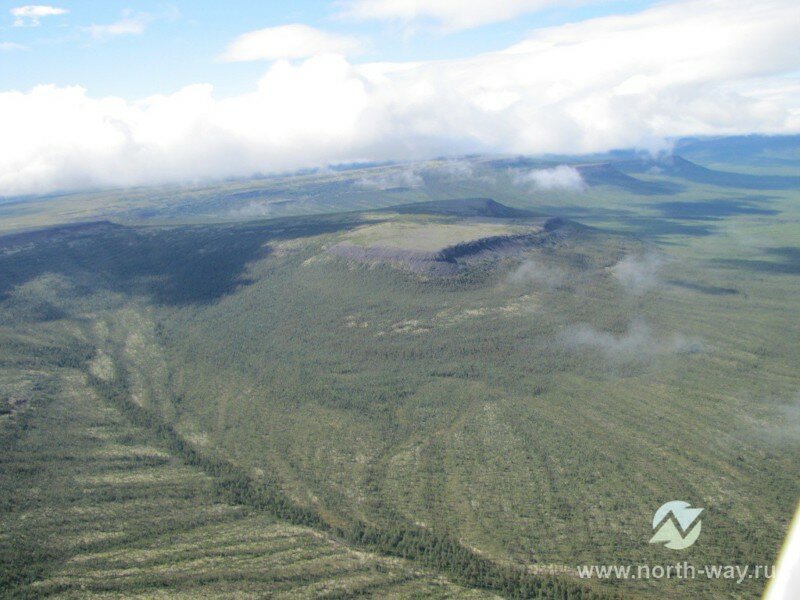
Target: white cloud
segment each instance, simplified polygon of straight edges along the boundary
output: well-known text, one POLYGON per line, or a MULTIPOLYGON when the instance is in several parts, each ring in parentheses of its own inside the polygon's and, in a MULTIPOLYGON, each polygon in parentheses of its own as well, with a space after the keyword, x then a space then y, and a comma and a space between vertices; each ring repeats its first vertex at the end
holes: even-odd
POLYGON ((558 190, 581 191, 586 190, 586 185, 581 175, 575 168, 565 165, 560 165, 556 167, 548 169, 539 169, 521 173, 517 173, 514 178, 514 182, 519 185, 526 184, 532 184, 539 189, 548 190, 558 190))
POLYGON ((32 27, 39 26, 43 17, 63 15, 70 12, 66 9, 45 5, 25 5, 10 9, 10 13, 14 18, 14 27, 32 27))
POLYGON ((400 170, 391 170, 383 171, 366 176, 359 179, 355 182, 356 186, 367 189, 375 189, 384 190, 396 188, 414 188, 421 187, 424 183, 424 179, 411 168, 404 168, 400 170))
POLYGON ((0 42, 0 51, 15 51, 26 50, 30 49, 27 46, 13 42, 3 41, 5 42, 0 42))
POLYGON ((559 267, 545 265, 533 259, 529 259, 524 262, 509 274, 509 282, 513 284, 524 284, 531 283, 549 288, 556 288, 565 285, 568 281, 568 273, 563 269, 559 267))
POLYGON ((554 6, 574 5, 584 3, 578 0, 567 2, 556 0, 350 0, 344 4, 343 16, 361 20, 391 20, 408 24, 423 23, 431 23, 446 31, 455 31, 473 28, 481 25, 506 21, 527 13, 535 12, 554 6))
POLYGON ((800 36, 800 5, 794 0, 698 0, 661 4, 636 14, 603 18, 535 31, 527 40, 506 50, 457 61, 355 65, 318 47, 324 54, 294 63, 283 59, 271 64, 252 92, 228 98, 216 98, 210 85, 201 84, 139 101, 93 97, 80 87, 39 86, 27 92, 0 92, 0 195, 90 186, 125 185, 279 171, 366 160, 411 159, 479 152, 534 153, 585 153, 622 147, 649 146, 663 137, 708 134, 800 132, 800 36))
POLYGON ((328 33, 302 24, 292 24, 248 32, 235 39, 220 58, 225 61, 235 62, 263 60, 298 59, 329 53, 347 55, 357 52, 361 46, 355 38, 328 33))
POLYGON ((660 255, 654 253, 650 253, 640 257, 630 255, 619 261, 611 270, 616 279, 630 292, 634 294, 641 294, 655 287, 660 284, 659 272, 665 263, 665 259, 660 255))
POLYGON ((682 354, 700 352, 703 348, 702 341, 697 338, 691 338, 682 334, 676 333, 666 337, 657 335, 648 324, 641 319, 635 319, 630 325, 627 331, 618 335, 599 330, 585 323, 572 325, 568 327, 560 333, 560 340, 568 347, 577 349, 586 348, 597 350, 611 358, 640 359, 660 354, 682 354))
POLYGON ((470 180, 471 183, 492 184, 497 183, 497 178, 495 173, 490 171, 476 172, 476 166, 469 160, 453 158, 449 159, 439 160, 428 163, 425 167, 425 172, 435 176, 443 177, 453 180, 470 180))
POLYGON ((229 215, 236 217, 250 218, 253 217, 265 217, 273 215, 273 207, 271 202, 265 201, 251 201, 251 202, 243 206, 231 210, 229 215))
POLYGON ((154 18, 152 15, 145 13, 135 13, 129 10, 124 10, 121 19, 113 23, 100 25, 94 24, 85 28, 94 38, 100 39, 124 35, 140 35, 146 30, 147 26, 154 18))
POLYGON ((440 161, 431 166, 434 171, 448 176, 453 178, 464 179, 469 179, 474 177, 474 166, 470 161, 455 159, 450 159, 446 160, 440 161))

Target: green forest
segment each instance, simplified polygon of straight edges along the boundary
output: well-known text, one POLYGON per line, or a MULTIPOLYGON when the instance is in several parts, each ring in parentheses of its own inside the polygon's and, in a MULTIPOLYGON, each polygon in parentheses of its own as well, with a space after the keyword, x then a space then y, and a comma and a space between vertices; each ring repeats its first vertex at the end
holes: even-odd
POLYGON ((591 564, 665 564, 685 559, 698 564, 773 564, 800 494, 800 429, 797 425, 800 267, 798 190, 783 177, 759 174, 758 164, 714 164, 716 170, 647 172, 632 161, 592 172, 590 190, 533 193, 512 183, 518 163, 475 157, 474 181, 453 181, 432 162, 415 166, 431 183, 422 189, 367 192, 346 183, 393 166, 254 182, 261 194, 278 185, 315 198, 336 193, 335 207, 312 200, 272 216, 240 217, 223 199, 238 182, 176 195, 139 193, 98 203, 92 193, 76 198, 77 218, 63 216, 63 198, 23 209, 0 203, 0 480, 0 595, 8 597, 151 597, 159 593, 208 597, 585 598, 751 598, 761 593, 765 582, 581 580, 575 567, 591 564), (655 509, 678 498, 704 508, 702 537, 681 555, 649 542, 655 509))

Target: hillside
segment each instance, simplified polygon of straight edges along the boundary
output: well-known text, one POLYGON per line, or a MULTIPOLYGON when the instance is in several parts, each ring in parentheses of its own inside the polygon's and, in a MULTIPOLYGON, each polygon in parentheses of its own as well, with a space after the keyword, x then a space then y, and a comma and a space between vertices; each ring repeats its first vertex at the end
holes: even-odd
MULTIPOLYGON (((0 422, 0 442, 4 451, 0 472, 4 484, 0 501, 3 507, 0 584, 4 597, 98 598, 119 597, 149 597, 166 594, 208 598, 262 595, 267 589, 274 598, 327 598, 371 595, 383 598, 492 598, 491 594, 470 590, 401 559, 384 557, 349 546, 331 535, 284 521, 269 513, 231 501, 217 479, 166 451, 152 432, 132 424, 123 412, 106 402, 86 384, 84 373, 63 367, 38 386, 25 413, 6 415, 0 422)), ((4 369, 2 384, 8 383, 4 369)))
MULTIPOLYGON (((753 598, 764 582, 580 580, 577 567, 592 564, 666 564, 677 555, 649 542, 655 508, 678 497, 705 509, 702 537, 684 556, 698 564, 772 564, 800 492, 800 438, 794 420, 798 379, 797 189, 776 189, 763 196, 738 187, 694 182, 677 174, 643 173, 635 179, 661 182, 669 192, 654 194, 601 185, 577 192, 519 187, 505 166, 495 177, 496 195, 460 194, 459 188, 484 185, 487 161, 476 160, 475 174, 415 191, 417 203, 393 188, 357 192, 368 206, 324 214, 177 222, 170 219, 129 220, 156 192, 105 219, 62 220, 59 202, 26 207, 38 221, 63 220, 55 227, 26 227, 0 236, 0 377, 2 468, 2 591, 13 597, 102 595, 229 595, 268 592, 277 596, 471 597, 753 598), (447 266, 445 270, 409 268, 415 261, 447 266)), ((397 168, 383 166, 344 172, 352 182, 397 168)), ((300 186, 296 178, 253 183, 253 188, 300 186)))
POLYGON ((510 219, 537 216, 533 212, 514 208, 504 205, 490 198, 458 198, 454 199, 439 200, 394 206, 384 210, 402 214, 423 214, 468 217, 506 218, 510 219))
POLYGON ((795 189, 800 187, 800 176, 762 175, 756 175, 719 171, 701 166, 677 155, 673 155, 660 159, 648 159, 624 162, 620 163, 620 168, 633 173, 648 172, 662 173, 698 183, 737 188, 757 190, 795 189))
POLYGON ((488 199, 453 200, 396 207, 390 212, 403 215, 432 215, 438 218, 389 218, 374 224, 363 225, 343 236, 343 240, 326 249, 330 254, 344 259, 373 265, 383 263, 416 272, 434 275, 454 275, 467 271, 476 260, 496 260, 503 257, 518 255, 533 247, 557 244, 570 234, 578 232, 575 226, 560 218, 528 218, 531 213, 514 209, 488 199), (513 215, 525 218, 512 222, 508 221, 513 215))
POLYGON ((580 174, 587 185, 592 186, 610 186, 636 194, 647 195, 669 194, 675 188, 663 182, 649 181, 644 181, 631 176, 618 169, 614 163, 600 163, 586 165, 577 165, 576 169, 580 174))

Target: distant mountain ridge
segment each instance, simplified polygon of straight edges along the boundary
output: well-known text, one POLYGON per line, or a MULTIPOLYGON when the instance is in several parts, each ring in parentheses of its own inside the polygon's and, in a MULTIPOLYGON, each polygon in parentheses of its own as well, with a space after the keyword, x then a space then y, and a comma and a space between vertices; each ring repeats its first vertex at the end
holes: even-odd
POLYGON ((800 188, 800 176, 756 175, 714 170, 701 166, 678 155, 672 155, 662 158, 646 158, 616 162, 621 171, 631 173, 648 173, 663 174, 682 178, 692 182, 715 185, 726 187, 736 187, 746 189, 783 189, 800 188))
POLYGON ((614 163, 605 162, 594 164, 578 165, 574 167, 580 174, 585 183, 591 187, 605 185, 617 187, 633 193, 645 195, 668 194, 674 190, 668 183, 644 181, 631 176, 618 169, 614 163))
POLYGON ((404 214, 425 214, 451 216, 500 218, 519 218, 540 216, 533 212, 525 210, 513 208, 500 203, 490 198, 462 198, 458 199, 436 200, 395 206, 382 210, 404 214))

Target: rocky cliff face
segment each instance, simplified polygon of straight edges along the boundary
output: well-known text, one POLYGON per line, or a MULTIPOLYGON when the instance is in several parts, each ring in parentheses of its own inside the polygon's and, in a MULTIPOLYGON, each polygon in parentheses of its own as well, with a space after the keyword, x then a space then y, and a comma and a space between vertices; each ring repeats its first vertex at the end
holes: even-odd
POLYGON ((524 233, 485 237, 449 246, 436 251, 423 251, 377 246, 360 246, 345 242, 329 247, 328 252, 343 259, 367 263, 386 263, 415 272, 436 275, 453 275, 470 262, 479 259, 511 255, 533 246, 555 243, 566 235, 571 225, 569 221, 559 218, 549 218, 544 221, 540 227, 528 233, 524 233))

